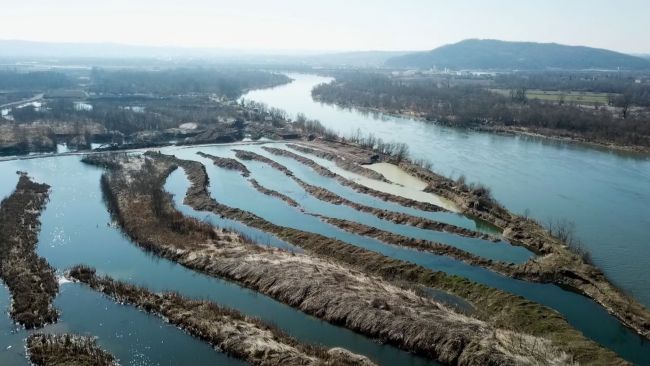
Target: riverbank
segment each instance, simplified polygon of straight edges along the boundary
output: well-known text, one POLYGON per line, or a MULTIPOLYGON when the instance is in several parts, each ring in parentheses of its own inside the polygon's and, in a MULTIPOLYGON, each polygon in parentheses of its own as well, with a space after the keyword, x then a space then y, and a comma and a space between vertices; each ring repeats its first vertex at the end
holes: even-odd
POLYGON ((343 349, 337 348, 327 349, 312 345, 302 343, 288 336, 278 329, 254 318, 247 317, 234 310, 222 307, 207 301, 192 300, 175 293, 156 294, 144 288, 134 286, 109 278, 96 275, 95 270, 84 266, 76 266, 67 273, 71 279, 81 282, 119 302, 135 306, 144 311, 162 318, 192 335, 205 341, 230 356, 244 360, 253 365, 331 365, 370 366, 375 365, 364 357, 353 354, 343 349))
POLYGON ((317 95, 313 95, 314 100, 321 103, 325 103, 335 105, 339 108, 351 110, 357 110, 362 113, 391 116, 392 117, 413 119, 427 123, 433 123, 448 127, 467 130, 499 134, 505 134, 537 137, 555 141, 607 149, 622 152, 626 152, 646 155, 650 155, 650 147, 641 145, 632 145, 622 144, 611 141, 589 139, 571 132, 562 130, 540 129, 535 129, 527 127, 516 127, 496 124, 488 121, 481 124, 476 124, 465 127, 460 127, 451 123, 446 123, 443 121, 429 119, 425 114, 407 110, 390 110, 383 108, 368 107, 344 104, 337 103, 325 100, 317 95))
POLYGON ((27 338, 26 345, 26 349, 29 360, 34 366, 118 366, 119 362, 110 354, 99 347, 94 338, 76 335, 64 334, 32 334, 27 338))
MULTIPOLYGON (((612 284, 599 269, 592 265, 584 254, 570 248, 568 244, 555 237, 535 221, 511 213, 478 187, 471 187, 462 182, 443 177, 404 159, 397 161, 388 155, 380 155, 379 160, 393 163, 408 173, 426 182, 427 190, 453 201, 466 215, 479 218, 501 229, 504 237, 514 244, 522 245, 540 255, 525 264, 521 271, 517 271, 517 277, 540 282, 551 282, 589 297, 601 305, 623 323, 644 337, 650 339, 650 312, 645 307, 612 284)), ((377 153, 354 144, 328 141, 302 142, 304 152, 323 150, 322 157, 327 156, 327 152, 340 154, 345 159, 355 160, 361 164, 377 153)))
MULTIPOLYGON (((497 238, 486 234, 449 224, 407 214, 363 205, 344 198, 324 188, 309 184, 292 174, 289 170, 277 163, 270 166, 281 169, 277 169, 290 177, 311 195, 320 200, 338 205, 345 205, 359 211, 369 213, 381 219, 385 219, 397 224, 408 225, 429 230, 441 231, 456 234, 461 236, 478 238, 495 241, 497 238)), ((341 176, 338 176, 328 169, 301 155, 297 154, 285 149, 263 146, 262 149, 274 155, 288 157, 308 166, 316 172, 325 177, 335 177, 340 182, 345 181, 350 182, 341 176)), ((247 155, 249 159, 254 159, 262 162, 266 162, 269 160, 257 154, 252 153, 247 155)))
POLYGON ((14 321, 28 329, 41 327, 46 324, 56 322, 58 315, 52 304, 53 300, 59 289, 54 270, 45 260, 36 254, 40 224, 39 218, 48 200, 50 187, 46 184, 40 184, 32 181, 25 174, 21 173, 15 190, 11 195, 4 199, 0 205, 0 277, 6 284, 11 294, 12 300, 10 314, 14 321))
MULTIPOLYGON (((273 248, 261 247, 248 242, 234 233, 221 230, 215 230, 200 221, 184 217, 174 210, 168 195, 159 191, 165 178, 176 165, 203 174, 195 178, 208 180, 202 164, 149 152, 146 159, 131 157, 120 163, 121 168, 109 172, 102 180, 102 185, 113 213, 124 231, 142 247, 191 268, 216 277, 224 278, 272 297, 304 312, 378 340, 447 364, 480 364, 492 362, 510 364, 519 357, 533 357, 528 354, 541 345, 546 357, 563 359, 573 358, 547 340, 508 329, 496 328, 482 320, 458 313, 426 296, 416 294, 412 288, 402 288, 387 280, 319 255, 304 255, 273 248), (526 346, 513 349, 514 344, 526 346)), ((227 218, 246 217, 257 222, 257 227, 277 234, 277 230, 284 230, 292 236, 291 243, 306 241, 325 249, 330 239, 280 227, 271 228, 258 218, 212 201, 203 202, 220 208, 213 211, 227 218)))
MULTIPOLYGON (((406 206, 416 208, 425 211, 438 211, 459 212, 458 208, 451 202, 442 197, 423 190, 412 189, 390 182, 384 178, 383 181, 375 180, 341 169, 336 172, 329 170, 340 183, 351 187, 361 193, 367 193, 379 198, 406 206)), ((301 153, 308 154, 336 163, 339 160, 347 161, 347 165, 370 165, 377 162, 379 156, 375 154, 367 156, 363 161, 355 159, 334 158, 335 151, 327 151, 320 149, 314 149, 298 144, 287 144, 287 146, 301 153)))
POLYGON ((247 212, 220 204, 211 198, 207 191, 208 177, 201 163, 170 158, 184 168, 191 183, 185 198, 185 203, 197 210, 211 212, 273 234, 290 243, 300 247, 313 256, 324 258, 398 284, 407 288, 433 289, 452 294, 468 301, 477 309, 481 309, 480 318, 495 326, 543 337, 551 342, 553 346, 571 355, 575 361, 584 364, 623 364, 627 363, 608 350, 604 349, 569 326, 565 319, 556 312, 521 297, 469 281, 463 278, 429 270, 417 265, 384 256, 378 253, 350 245, 337 240, 324 237, 320 235, 275 225, 247 212))

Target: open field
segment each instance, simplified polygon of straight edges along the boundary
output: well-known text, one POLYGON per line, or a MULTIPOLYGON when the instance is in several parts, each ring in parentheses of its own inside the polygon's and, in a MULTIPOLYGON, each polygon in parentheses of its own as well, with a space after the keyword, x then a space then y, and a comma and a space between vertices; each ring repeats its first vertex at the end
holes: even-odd
MULTIPOLYGON (((593 105, 608 105, 612 97, 617 97, 619 94, 614 94, 591 92, 569 91, 562 91, 558 90, 554 91, 535 89, 526 90, 526 98, 552 102, 558 102, 593 105)), ((509 97, 511 92, 509 89, 488 89, 491 91, 501 95, 509 97)))

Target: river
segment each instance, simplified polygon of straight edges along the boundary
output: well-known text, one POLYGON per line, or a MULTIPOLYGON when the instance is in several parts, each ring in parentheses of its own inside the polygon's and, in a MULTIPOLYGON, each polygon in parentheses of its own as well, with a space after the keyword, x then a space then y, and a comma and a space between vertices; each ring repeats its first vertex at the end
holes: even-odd
POLYGON ((481 133, 445 127, 412 119, 365 113, 316 102, 311 98, 311 88, 332 78, 302 74, 291 74, 292 83, 270 89, 252 91, 242 97, 285 110, 292 116, 303 112, 307 117, 320 120, 325 126, 345 135, 360 131, 365 134, 371 133, 387 141, 407 142, 412 157, 432 161, 434 170, 444 175, 454 177, 465 175, 469 181, 482 182, 490 187, 495 197, 509 209, 519 213, 530 212, 531 216, 543 222, 553 219, 564 218, 575 222, 577 233, 591 253, 595 263, 614 283, 630 292, 646 306, 650 306, 650 283, 647 279, 650 266, 650 157, 537 138, 481 133))

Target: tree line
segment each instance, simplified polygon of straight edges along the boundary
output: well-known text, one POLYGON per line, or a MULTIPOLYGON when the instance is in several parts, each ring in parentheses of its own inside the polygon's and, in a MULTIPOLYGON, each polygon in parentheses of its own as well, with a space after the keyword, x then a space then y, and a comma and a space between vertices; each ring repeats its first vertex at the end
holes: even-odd
POLYGON ((516 127, 524 127, 543 133, 551 131, 555 134, 577 135, 588 140, 613 142, 627 145, 650 146, 650 123, 647 112, 627 113, 628 106, 623 109, 600 107, 586 107, 568 103, 562 104, 526 99, 524 89, 523 95, 505 96, 492 92, 487 88, 477 85, 443 85, 430 81, 415 81, 392 78, 386 75, 362 73, 354 74, 348 73, 331 83, 318 85, 313 89, 312 94, 318 100, 347 107, 359 107, 393 113, 409 113, 428 120, 459 127, 497 126, 516 127))

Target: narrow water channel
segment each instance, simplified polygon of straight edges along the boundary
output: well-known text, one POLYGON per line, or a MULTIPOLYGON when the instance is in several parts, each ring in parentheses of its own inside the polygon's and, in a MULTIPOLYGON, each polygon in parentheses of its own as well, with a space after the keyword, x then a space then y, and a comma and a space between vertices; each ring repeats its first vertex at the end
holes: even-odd
POLYGON ((359 130, 365 134, 372 133, 383 140, 407 143, 412 157, 431 161, 435 171, 454 178, 464 174, 469 181, 484 183, 490 187, 495 197, 512 211, 522 213, 528 209, 531 216, 541 222, 561 218, 575 221, 578 235, 589 249, 595 262, 614 283, 630 292, 644 304, 650 307, 650 283, 647 270, 650 266, 650 209, 650 157, 536 138, 506 136, 449 128, 412 119, 365 113, 316 102, 311 98, 311 90, 317 84, 331 81, 331 78, 304 74, 290 74, 293 82, 276 88, 252 91, 242 97, 287 111, 291 117, 299 113, 319 120, 327 127, 344 134, 350 134, 359 130))
MULTIPOLYGON (((373 239, 348 233, 326 224, 314 217, 287 205, 279 199, 262 194, 253 188, 238 172, 215 167, 210 160, 198 156, 196 152, 200 150, 218 156, 232 156, 227 148, 219 147, 177 149, 174 154, 180 158, 199 161, 205 165, 210 179, 210 190, 213 197, 221 203, 251 212, 275 224, 316 233, 341 240, 351 244, 395 258, 414 263, 433 270, 461 276, 483 284, 513 293, 545 305, 558 311, 575 327, 581 331, 588 337, 613 350, 628 360, 641 364, 650 363, 650 342, 646 341, 624 326, 592 300, 554 285, 534 283, 517 280, 443 256, 439 256, 385 244, 373 239)), ((184 191, 174 191, 174 195, 184 195, 184 191)), ((321 182, 330 178, 320 177, 321 182)))
MULTIPOLYGON (((437 364, 436 363, 376 342, 347 330, 316 319, 265 296, 225 281, 202 275, 169 261, 146 253, 129 240, 116 228, 110 225, 110 218, 102 199, 99 183, 102 170, 80 163, 78 155, 6 162, 0 163, 0 175, 15 174, 16 169, 26 171, 39 182, 46 182, 52 186, 50 201, 41 217, 42 225, 39 240, 38 253, 61 272, 73 265, 81 263, 95 267, 100 273, 157 291, 171 290, 192 298, 210 300, 275 324, 292 336, 303 341, 346 348, 369 357, 383 365, 400 364, 416 366, 437 364)), ((46 331, 66 331, 99 336, 98 342, 127 365, 152 365, 187 364, 188 358, 196 365, 241 365, 240 361, 226 356, 207 345, 156 317, 150 316, 132 307, 119 305, 79 284, 65 283, 54 304, 61 312, 61 320, 46 331)), ((28 334, 23 330, 13 331, 13 324, 6 313, 9 301, 8 292, 3 288, 0 292, 0 306, 4 305, 0 325, 0 349, 0 365, 28 365, 24 354, 24 339, 28 334)), ((182 200, 189 183, 181 171, 176 171, 165 186, 182 200)), ((238 227, 238 223, 230 222, 232 226, 238 227)), ((275 244, 282 245, 276 238, 275 244)))

